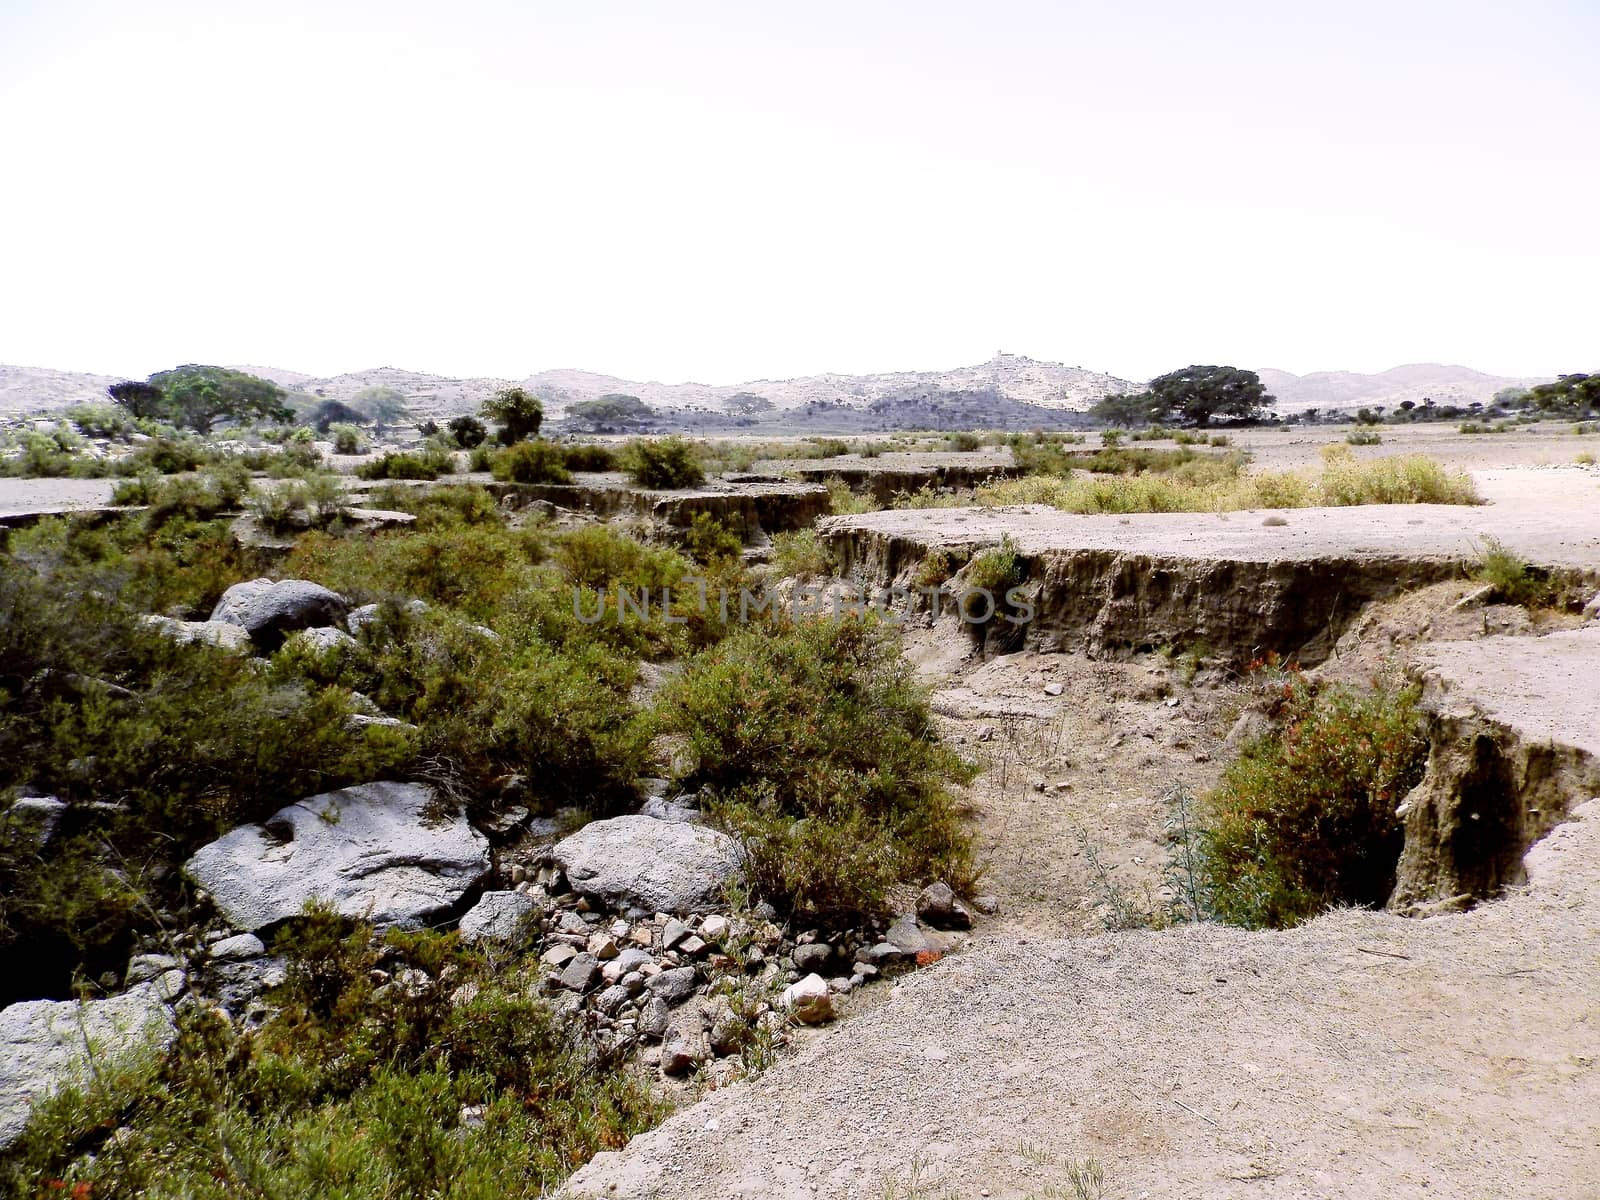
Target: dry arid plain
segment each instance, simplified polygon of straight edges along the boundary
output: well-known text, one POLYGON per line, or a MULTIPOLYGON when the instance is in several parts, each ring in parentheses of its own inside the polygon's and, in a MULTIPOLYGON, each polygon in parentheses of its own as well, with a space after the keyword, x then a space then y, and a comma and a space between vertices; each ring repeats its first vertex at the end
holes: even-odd
MULTIPOLYGON (((619 473, 580 473, 572 483, 509 484, 482 473, 408 488, 488 487, 514 526, 574 530, 605 522, 647 534, 678 535, 703 511, 742 533, 746 557, 785 596, 803 582, 768 564, 774 536, 813 533, 830 566, 806 583, 819 599, 913 584, 937 558, 959 564, 1003 545, 1024 561, 1033 620, 1002 637, 923 607, 901 625, 903 651, 928 690, 937 733, 973 767, 955 795, 982 869, 942 919, 913 888, 893 898, 900 918, 877 946, 773 926, 774 986, 833 975, 825 1017, 780 1020, 770 1057, 748 1072, 720 1054, 717 999, 699 991, 728 923, 706 891, 682 926, 633 901, 611 926, 560 890, 594 868, 570 861, 555 823, 495 826, 491 889, 551 904, 538 945, 571 1012, 607 1010, 600 1029, 644 1035, 632 1060, 678 1107, 661 1125, 597 1156, 563 1184, 562 1197, 651 1198, 1222 1197, 1571 1197, 1592 1194, 1600 1169, 1593 1115, 1600 1103, 1600 807, 1600 611, 1600 471, 1591 464, 1600 436, 1549 421, 1476 436, 1434 426, 1384 428, 1380 444, 1347 447, 1358 462, 1421 453, 1470 478, 1483 502, 1081 515, 1037 504, 975 504, 974 487, 1016 472, 1005 445, 960 453, 904 438, 869 455, 764 459, 685 489, 640 489, 619 473), (1284 663, 1327 685, 1403 678, 1421 685, 1427 771, 1399 806, 1406 840, 1386 906, 1336 909, 1290 929, 1252 931, 1194 919, 1176 830, 1244 748, 1272 729, 1284 663), (1481 576, 1487 547, 1498 548, 1552 589, 1542 605, 1511 602, 1481 576), (636 1012, 610 963, 637 961, 684 984, 636 1012)), ((0 521, 23 529, 45 513, 107 519, 111 481, 0 479, 0 521)), ((1249 453, 1247 473, 1317 470, 1346 427, 1233 430, 1227 450, 1249 453)), ((381 529, 413 518, 373 507, 372 486, 352 473, 368 456, 335 456, 353 519, 381 529)), ((200 860, 188 866, 225 907, 230 881, 200 860)), ((671 664, 643 668, 638 696, 670 684, 671 664)), ((242 518, 235 535, 275 554, 281 545, 242 518)), ((249 846, 232 846, 230 872, 261 872, 249 846)), ((677 799, 657 788, 653 817, 671 816, 677 799)))

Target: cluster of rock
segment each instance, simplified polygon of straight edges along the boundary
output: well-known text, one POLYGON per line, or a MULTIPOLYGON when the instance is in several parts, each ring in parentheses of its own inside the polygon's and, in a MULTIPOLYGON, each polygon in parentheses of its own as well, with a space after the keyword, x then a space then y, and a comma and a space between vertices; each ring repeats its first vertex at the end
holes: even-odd
MULTIPOLYGON (((0 1095, 0 1148, 21 1133, 31 1101, 87 1067, 82 1029, 94 1031, 96 1052, 111 1058, 171 1038, 171 1006, 183 996, 199 997, 249 1024, 266 1015, 263 993, 284 981, 286 963, 270 955, 262 935, 300 914, 309 900, 385 929, 457 924, 462 939, 535 951, 551 1002, 583 1025, 603 1050, 632 1053, 674 1077, 706 1064, 719 1080, 739 1075, 744 1050, 781 1037, 790 1025, 826 1023, 837 1014, 839 999, 885 973, 934 960, 957 946, 973 915, 943 883, 925 889, 914 911, 890 923, 839 934, 788 930, 764 906, 751 914, 729 914, 723 899, 741 867, 740 849, 732 837, 698 823, 692 798, 654 797, 644 813, 593 822, 562 839, 540 838, 533 828, 499 830, 523 838, 497 871, 489 839, 421 783, 375 782, 298 800, 260 824, 237 828, 197 851, 184 867, 227 927, 187 930, 132 957, 119 994, 98 1001, 30 1001, 0 1011, 0 1095)), ((47 837, 53 812, 35 804, 25 812, 47 837)))
POLYGON ((738 868, 737 845, 724 834, 687 821, 636 815, 595 822, 548 848, 536 861, 511 867, 512 891, 489 893, 461 922, 464 937, 493 925, 506 938, 536 939, 556 1007, 582 1020, 603 1044, 623 1048, 642 1042, 641 1058, 668 1075, 681 1075, 716 1059, 719 1079, 737 1074, 736 1057, 762 1037, 777 1038, 790 1023, 819 1024, 836 1016, 838 1000, 887 971, 934 960, 958 946, 973 915, 942 882, 925 889, 914 912, 891 923, 824 937, 820 930, 789 931, 764 907, 749 915, 728 915, 718 900, 738 868))

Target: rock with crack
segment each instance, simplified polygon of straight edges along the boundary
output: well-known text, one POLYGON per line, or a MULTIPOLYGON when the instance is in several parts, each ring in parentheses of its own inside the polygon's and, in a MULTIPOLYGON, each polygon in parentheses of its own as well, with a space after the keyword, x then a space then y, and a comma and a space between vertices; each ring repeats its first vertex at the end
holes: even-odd
POLYGON ((370 921, 379 926, 416 927, 455 904, 490 868, 487 840, 459 814, 435 816, 433 791, 416 783, 376 782, 314 796, 281 809, 262 825, 244 825, 198 851, 184 867, 188 876, 209 892, 225 917, 237 928, 254 931, 299 914, 308 900, 325 903, 344 916, 370 921))
POLYGON ((574 891, 615 908, 667 912, 703 912, 723 907, 721 892, 740 868, 739 846, 730 836, 700 825, 664 821, 641 815, 629 815, 590 823, 553 847, 553 855, 574 891))
POLYGON ((286 635, 296 630, 335 625, 344 620, 350 606, 344 597, 319 584, 295 579, 278 581, 260 578, 233 585, 224 592, 211 615, 211 621, 243 627, 257 647, 272 650, 281 645, 286 635))
POLYGON ((463 916, 459 925, 461 940, 471 943, 484 941, 507 942, 515 941, 523 936, 537 913, 538 906, 530 896, 514 891, 485 892, 476 905, 463 916))
POLYGON ((12 1146, 23 1134, 33 1105, 63 1086, 86 1081, 92 1069, 102 1070, 129 1062, 142 1052, 153 1053, 170 1044, 174 1031, 167 1003, 183 989, 183 972, 171 971, 118 995, 84 1002, 39 1000, 13 1004, 0 1012, 0 1109, 0 1152, 12 1146))

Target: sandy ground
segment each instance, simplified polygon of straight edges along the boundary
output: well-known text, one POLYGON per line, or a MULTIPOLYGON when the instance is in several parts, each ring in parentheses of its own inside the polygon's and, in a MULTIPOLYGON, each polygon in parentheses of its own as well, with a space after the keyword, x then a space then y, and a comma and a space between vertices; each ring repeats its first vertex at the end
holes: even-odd
POLYGON ((993 544, 1009 534, 1026 554, 1081 548, 1176 556, 1221 557, 1244 561, 1277 561, 1361 554, 1475 558, 1487 537, 1497 538, 1532 563, 1588 569, 1600 566, 1600 471, 1574 467, 1561 469, 1498 468, 1474 474, 1484 505, 1381 505, 1281 510, 1269 526, 1263 512, 1187 513, 1138 513, 1125 516, 1068 514, 1039 504, 1005 507, 886 510, 826 520, 826 528, 859 528, 928 545, 993 544))
POLYGON ((61 512, 98 508, 109 505, 115 481, 108 479, 32 479, 0 478, 0 515, 61 512))
MULTIPOLYGON (((1580 436, 1572 434, 1572 422, 1542 422, 1492 434, 1462 435, 1452 423, 1379 427, 1380 445, 1348 447, 1360 459, 1402 454, 1425 454, 1456 470, 1478 471, 1490 467, 1572 465, 1580 454, 1600 455, 1600 431, 1580 436)), ((1230 434, 1233 445, 1251 451, 1255 469, 1280 469, 1318 464, 1323 445, 1342 444, 1350 426, 1306 428, 1259 429, 1230 434)))

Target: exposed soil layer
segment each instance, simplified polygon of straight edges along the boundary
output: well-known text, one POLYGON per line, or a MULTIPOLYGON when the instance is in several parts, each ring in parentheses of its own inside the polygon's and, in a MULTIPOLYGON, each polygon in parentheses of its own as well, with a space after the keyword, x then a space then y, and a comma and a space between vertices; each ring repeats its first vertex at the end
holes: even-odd
POLYGON ((1111 658, 1162 647, 1199 648, 1240 661, 1273 653, 1312 665, 1328 657, 1346 627, 1368 603, 1469 573, 1490 537, 1529 562, 1562 578, 1594 578, 1600 569, 1600 487, 1592 505, 1541 503, 1540 480, 1508 478, 1510 471, 1490 482, 1493 502, 1484 506, 1390 505, 1289 510, 1266 520, 1262 513, 1074 515, 1041 506, 895 510, 828 518, 819 526, 845 576, 874 587, 912 586, 920 563, 931 554, 943 551, 955 562, 1010 537, 1025 563, 1037 612, 1026 630, 1028 645, 1056 644, 1111 658))
POLYGON ((924 488, 937 489, 972 488, 989 481, 1021 475, 1008 449, 968 452, 886 452, 872 459, 853 454, 815 460, 772 460, 757 465, 762 469, 777 471, 796 479, 819 483, 835 476, 843 480, 854 492, 869 495, 879 504, 889 504, 898 493, 914 493, 924 488))
POLYGON ((1522 860, 1526 850, 1564 818, 1573 802, 1600 793, 1600 706, 1595 703, 1595 680, 1600 677, 1600 627, 1593 626, 1534 638, 1502 637, 1428 645, 1418 653, 1414 669, 1424 683, 1424 703, 1430 713, 1430 753, 1426 776, 1400 806, 1407 835, 1392 906, 1401 910, 1494 897, 1524 879, 1522 860))
POLYGON ((618 1154, 603 1154, 572 1180, 567 1194, 632 1200, 731 1197, 839 1198, 903 1195, 915 1175, 932 1195, 1005 1199, 1069 1194, 1067 1164, 1092 1156, 1103 1166, 1108 1196, 1552 1198, 1591 1195, 1600 1164, 1592 1117, 1600 1098, 1596 1019, 1600 1006, 1600 804, 1592 804, 1529 855, 1530 888, 1499 904, 1418 922, 1383 913, 1340 911, 1284 934, 1252 934, 1211 925, 1046 942, 1001 935, 901 982, 893 997, 753 1081, 717 1091, 618 1154))
POLYGON ((641 490, 619 474, 582 475, 572 484, 527 484, 488 482, 484 485, 499 498, 511 497, 515 502, 541 501, 564 509, 587 512, 599 517, 633 515, 678 528, 689 526, 697 515, 704 512, 749 541, 762 535, 808 528, 829 511, 828 493, 821 485, 750 477, 712 479, 699 488, 670 491, 641 490))

